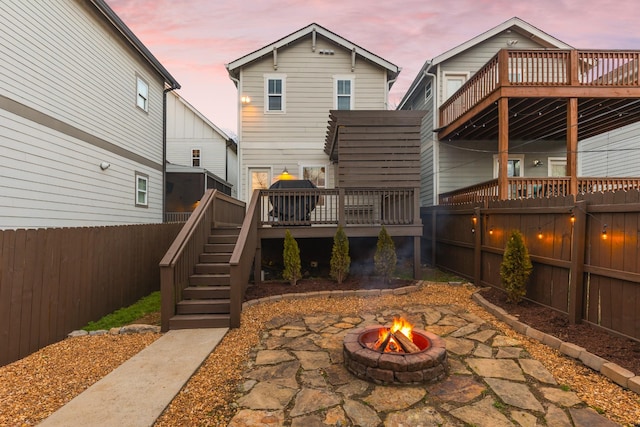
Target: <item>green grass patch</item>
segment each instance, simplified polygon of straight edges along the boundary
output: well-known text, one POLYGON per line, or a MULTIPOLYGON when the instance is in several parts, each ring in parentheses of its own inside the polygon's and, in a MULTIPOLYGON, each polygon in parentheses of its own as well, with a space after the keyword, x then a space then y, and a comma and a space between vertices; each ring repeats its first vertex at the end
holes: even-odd
POLYGON ((88 323, 83 329, 87 331, 104 330, 108 330, 114 327, 120 327, 128 324, 150 313, 160 311, 161 303, 160 290, 142 298, 130 306, 119 309, 112 313, 105 316, 97 321, 88 323))
POLYGON ((423 280, 435 282, 451 282, 449 281, 458 282, 466 282, 466 280, 459 277, 451 273, 445 272, 440 270, 436 268, 422 268, 422 275, 421 279, 423 280))

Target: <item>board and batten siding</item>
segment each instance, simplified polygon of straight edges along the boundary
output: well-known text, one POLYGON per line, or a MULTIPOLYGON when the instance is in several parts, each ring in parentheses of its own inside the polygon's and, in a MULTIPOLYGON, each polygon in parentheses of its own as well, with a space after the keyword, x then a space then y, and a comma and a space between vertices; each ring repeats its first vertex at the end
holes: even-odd
POLYGON ((192 149, 201 149, 201 160, 200 167, 205 169, 223 179, 228 181, 227 172, 227 161, 236 163, 235 159, 227 159, 227 151, 232 151, 226 147, 226 139, 184 103, 179 101, 174 94, 167 96, 167 160, 174 164, 185 166, 192 166, 192 149))
POLYGON ((0 146, 2 153, 0 208, 1 228, 15 228, 153 223, 162 221, 162 132, 164 79, 85 2, 56 0, 43 2, 15 0, 5 0, 0 5, 0 98, 1 133, 0 146), (149 176, 149 208, 135 207, 135 172, 149 176), (149 86, 148 113, 136 107, 136 77, 141 77, 149 86), (112 164, 103 172, 99 166, 102 161, 112 164))
POLYGON ((611 176, 619 177, 630 176, 637 176, 640 171, 640 123, 636 123, 590 138, 580 141, 578 147, 578 164, 580 176, 604 177, 611 176))
POLYGON ((273 65, 273 55, 268 55, 253 63, 246 65, 242 71, 242 94, 251 96, 251 103, 242 107, 241 139, 242 173, 242 197, 247 197, 248 168, 255 167, 271 168, 274 180, 286 166, 293 175, 300 175, 302 166, 326 166, 327 187, 334 187, 334 172, 327 155, 323 152, 329 116, 329 111, 334 108, 334 77, 353 78, 352 96, 354 109, 386 110, 386 70, 357 56, 355 70, 351 72, 351 52, 321 37, 317 37, 315 53, 311 48, 311 34, 277 51, 277 70, 273 65), (279 75, 285 77, 285 113, 265 113, 265 75, 279 75), (334 50, 332 55, 319 54, 324 50, 334 50))

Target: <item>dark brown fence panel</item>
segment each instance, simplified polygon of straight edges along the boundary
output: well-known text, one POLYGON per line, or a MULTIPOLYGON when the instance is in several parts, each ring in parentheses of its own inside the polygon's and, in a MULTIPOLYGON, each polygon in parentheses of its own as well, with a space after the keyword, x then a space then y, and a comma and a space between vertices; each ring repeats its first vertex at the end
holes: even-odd
POLYGON ((105 227, 61 228, 0 231, 0 366, 9 363, 63 338, 71 331, 131 303, 160 288, 159 262, 181 227, 181 223, 105 227))
POLYGON ((513 201, 489 202, 484 206, 477 205, 476 211, 480 213, 475 231, 481 235, 470 241, 465 233, 472 215, 469 206, 421 208, 421 214, 426 231, 432 232, 425 239, 435 236, 435 243, 430 241, 425 247, 432 245, 436 248, 436 255, 425 260, 435 259, 435 265, 475 281, 478 285, 502 288, 499 271, 505 246, 510 230, 517 229, 523 233, 534 267, 527 290, 526 298, 568 314, 571 319, 580 320, 640 341, 640 192, 635 190, 579 195, 577 205, 571 197, 532 199, 513 201), (574 223, 570 220, 575 213, 582 223, 574 223), (569 287, 573 280, 577 291, 571 294, 569 287), (477 272, 469 267, 475 263, 480 266, 477 272), (578 276, 572 277, 572 265, 576 270, 578 276))

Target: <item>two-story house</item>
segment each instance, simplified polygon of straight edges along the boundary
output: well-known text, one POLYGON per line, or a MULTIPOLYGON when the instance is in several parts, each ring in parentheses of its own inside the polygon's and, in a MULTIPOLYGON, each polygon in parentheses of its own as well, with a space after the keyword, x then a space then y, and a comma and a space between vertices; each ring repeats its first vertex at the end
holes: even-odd
POLYGON ((163 221, 164 187, 164 98, 167 92, 181 87, 178 83, 103 0, 26 2, 19 0, 2 1, 0 20, 0 145, 0 229, 158 223, 163 221))
POLYGON ((392 63, 314 23, 227 64, 229 76, 238 89, 239 189, 238 198, 248 201, 254 188, 267 188, 285 173, 300 179, 310 179, 318 188, 331 188, 335 186, 334 167, 324 149, 330 110, 387 110, 388 92, 401 69, 392 63))
POLYGON ((233 197, 237 197, 237 144, 235 140, 212 122, 176 92, 172 91, 167 97, 167 153, 166 214, 168 220, 185 219, 195 206, 207 189, 216 189, 233 197))
POLYGON ((478 201, 484 198, 504 200, 518 198, 546 197, 586 192, 628 188, 629 182, 578 177, 579 152, 584 141, 604 135, 637 121, 636 105, 640 96, 637 75, 638 52, 578 50, 518 18, 513 18, 426 62, 404 96, 398 109, 427 111, 422 124, 421 162, 421 206, 478 201))

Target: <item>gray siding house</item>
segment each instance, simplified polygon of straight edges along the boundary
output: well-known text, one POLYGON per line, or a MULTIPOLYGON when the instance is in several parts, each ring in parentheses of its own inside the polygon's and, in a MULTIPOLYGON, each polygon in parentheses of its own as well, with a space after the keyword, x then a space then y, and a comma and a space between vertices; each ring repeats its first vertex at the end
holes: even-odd
POLYGON ((82 0, 27 2, 20 0, 2 1, 0 17, 0 175, 0 229, 109 225, 163 222, 164 184, 164 97, 166 92, 181 87, 177 82, 103 0, 82 0))

